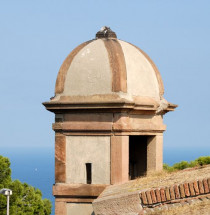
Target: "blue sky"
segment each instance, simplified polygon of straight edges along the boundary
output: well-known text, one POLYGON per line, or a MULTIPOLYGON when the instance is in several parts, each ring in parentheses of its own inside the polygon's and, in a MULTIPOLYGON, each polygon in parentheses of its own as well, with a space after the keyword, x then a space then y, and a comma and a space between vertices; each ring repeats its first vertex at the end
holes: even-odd
POLYGON ((165 115, 164 121, 167 126, 167 130, 164 135, 164 147, 170 149, 177 148, 181 150, 194 149, 195 151, 199 148, 209 155, 210 149, 210 115, 209 111, 210 99, 210 1, 179 0, 175 1, 161 0, 146 1, 136 0, 131 1, 123 0, 104 1, 98 0, 78 1, 42 1, 7 1, 0 1, 0 87, 1 95, 0 108, 1 114, 0 137, 0 148, 11 148, 22 147, 26 148, 41 147, 54 147, 54 134, 51 128, 54 118, 53 114, 45 110, 41 103, 48 100, 54 93, 55 80, 60 66, 71 50, 81 43, 95 37, 95 33, 104 25, 110 26, 117 34, 119 38, 137 45, 151 57, 159 69, 163 79, 165 88, 165 99, 180 106, 173 112, 165 115))

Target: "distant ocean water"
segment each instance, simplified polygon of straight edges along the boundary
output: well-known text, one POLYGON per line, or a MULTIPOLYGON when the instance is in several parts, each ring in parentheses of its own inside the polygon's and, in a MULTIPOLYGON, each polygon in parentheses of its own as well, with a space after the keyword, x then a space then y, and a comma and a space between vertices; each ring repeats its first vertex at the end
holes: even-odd
MULTIPOLYGON (((4 147, 4 148, 0 147, 0 154, 9 158, 11 162, 12 176, 13 179, 17 179, 21 181, 21 182, 25 182, 41 190, 44 198, 48 198, 52 201, 53 207, 52 214, 54 214, 54 198, 52 194, 52 186, 54 183, 54 147, 44 148, 8 148, 4 147)), ((210 156, 210 148, 205 148, 199 147, 201 148, 164 148, 164 163, 167 163, 171 165, 182 160, 190 161, 200 156, 210 156)))

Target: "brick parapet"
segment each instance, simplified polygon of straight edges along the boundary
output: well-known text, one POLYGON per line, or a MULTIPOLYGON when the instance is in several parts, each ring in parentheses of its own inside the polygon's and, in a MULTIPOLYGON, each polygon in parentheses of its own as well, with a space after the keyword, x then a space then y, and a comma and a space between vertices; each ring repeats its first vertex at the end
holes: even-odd
POLYGON ((206 178, 202 180, 196 180, 194 181, 177 184, 170 186, 145 190, 140 192, 140 197, 142 204, 143 207, 152 207, 156 205, 164 204, 169 203, 174 203, 189 199, 190 198, 199 197, 197 196, 208 194, 210 193, 210 178, 206 178))
POLYGON ((193 205, 199 203, 203 203, 207 201, 210 201, 210 194, 202 194, 204 195, 200 195, 188 198, 183 199, 179 199, 169 202, 161 203, 163 204, 150 205, 150 207, 143 207, 143 208, 139 213, 138 215, 151 214, 151 213, 156 212, 155 214, 162 214, 162 211, 166 211, 166 209, 169 213, 171 212, 169 212, 171 208, 175 208, 173 209, 183 206, 188 206, 193 205))
POLYGON ((189 205, 193 204, 197 202, 210 201, 210 178, 205 178, 201 180, 188 181, 181 183, 168 186, 152 188, 153 189, 136 190, 123 193, 116 193, 120 190, 114 186, 115 190, 114 189, 115 195, 109 190, 107 194, 93 201, 94 211, 98 214, 126 214, 130 212, 141 215, 149 213, 153 211, 166 210, 172 207, 178 207, 184 205, 189 205))

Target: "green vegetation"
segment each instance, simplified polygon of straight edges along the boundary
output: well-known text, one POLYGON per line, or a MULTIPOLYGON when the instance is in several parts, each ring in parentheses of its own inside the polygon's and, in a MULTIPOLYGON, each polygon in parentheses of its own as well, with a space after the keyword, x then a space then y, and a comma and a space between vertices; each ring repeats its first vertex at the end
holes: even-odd
MULTIPOLYGON (((51 213, 51 209, 52 205, 49 199, 42 199, 42 194, 40 190, 35 188, 31 186, 26 183, 22 183, 18 180, 14 180, 14 182, 11 178, 11 174, 10 163, 9 159, 0 155, 0 189, 4 188, 8 188, 12 190, 13 192, 12 196, 10 198, 10 215, 50 215, 51 213)), ((0 215, 5 215, 6 213, 6 197, 0 194, 0 215)))
POLYGON ((201 166, 205 165, 210 164, 210 156, 203 156, 201 157, 200 157, 193 161, 188 162, 186 161, 182 161, 178 163, 176 163, 172 166, 167 165, 169 164, 164 164, 163 166, 163 170, 164 169, 169 172, 177 171, 178 170, 182 170, 188 168, 199 166, 201 166))

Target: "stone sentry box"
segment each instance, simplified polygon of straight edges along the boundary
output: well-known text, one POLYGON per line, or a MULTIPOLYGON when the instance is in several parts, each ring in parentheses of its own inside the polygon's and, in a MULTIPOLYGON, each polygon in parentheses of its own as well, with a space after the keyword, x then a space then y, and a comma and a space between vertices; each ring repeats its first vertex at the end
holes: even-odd
POLYGON ((167 127, 163 124, 163 116, 166 112, 174 110, 177 106, 166 101, 163 97, 164 90, 160 74, 156 66, 144 52, 134 45, 117 39, 116 34, 105 26, 96 35, 96 39, 85 42, 73 50, 65 60, 61 67, 56 81, 55 96, 48 102, 43 103, 47 110, 55 113, 55 122, 52 127, 55 132, 55 184, 52 189, 55 197, 55 215, 62 215, 87 215, 94 214, 91 203, 97 198, 107 185, 125 182, 145 174, 149 171, 161 170, 163 162, 163 133, 167 127))

